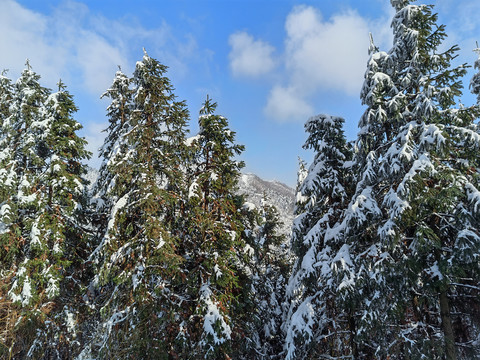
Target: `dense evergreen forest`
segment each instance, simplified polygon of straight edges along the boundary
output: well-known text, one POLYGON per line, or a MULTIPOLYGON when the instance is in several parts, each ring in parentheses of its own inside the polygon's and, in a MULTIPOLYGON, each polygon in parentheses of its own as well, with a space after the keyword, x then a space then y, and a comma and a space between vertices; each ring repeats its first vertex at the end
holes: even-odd
POLYGON ((307 138, 304 148, 314 151, 311 165, 300 161, 295 216, 290 240, 281 235, 279 214, 266 198, 262 207, 255 207, 236 189, 243 163, 238 159, 245 147, 238 144, 226 118, 216 113, 216 103, 207 96, 198 116, 199 133, 189 137, 190 114, 185 102, 177 100, 172 84, 166 76, 167 67, 145 53, 131 77, 118 70, 109 89, 101 96, 109 99, 106 139, 99 152, 102 162, 96 182, 88 184, 86 141, 76 134, 82 127, 75 119, 75 100, 61 80, 56 90, 46 89, 29 63, 15 82, 3 72, 0 81, 0 359, 480 359, 480 126, 480 52, 470 90, 479 97, 476 105, 466 106, 459 102, 468 65, 451 65, 460 48, 443 46, 446 34, 431 5, 416 5, 410 0, 390 0, 395 11, 392 23, 394 38, 392 49, 383 52, 371 41, 364 83, 360 96, 366 110, 359 121, 358 137, 349 143, 343 134, 344 118, 317 114, 305 123, 307 138))

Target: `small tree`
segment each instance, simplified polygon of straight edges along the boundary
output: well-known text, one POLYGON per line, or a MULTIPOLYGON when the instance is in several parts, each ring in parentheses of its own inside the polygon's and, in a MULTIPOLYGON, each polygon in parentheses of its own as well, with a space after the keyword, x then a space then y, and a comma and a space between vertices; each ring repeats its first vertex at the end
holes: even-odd
MULTIPOLYGON (((248 291, 252 307, 248 312, 250 327, 247 334, 249 340, 247 358, 268 359, 279 358, 282 352, 283 342, 282 330, 286 282, 290 269, 290 253, 286 243, 286 235, 279 235, 279 229, 282 225, 277 209, 269 204, 269 200, 265 194, 260 209, 253 212, 258 214, 253 222, 256 226, 250 223, 247 227, 253 239, 248 239, 247 249, 250 250, 247 254, 248 275, 252 284, 248 287, 244 285, 244 289, 248 291)), ((254 204, 245 203, 244 210, 252 212, 249 207, 254 204)))

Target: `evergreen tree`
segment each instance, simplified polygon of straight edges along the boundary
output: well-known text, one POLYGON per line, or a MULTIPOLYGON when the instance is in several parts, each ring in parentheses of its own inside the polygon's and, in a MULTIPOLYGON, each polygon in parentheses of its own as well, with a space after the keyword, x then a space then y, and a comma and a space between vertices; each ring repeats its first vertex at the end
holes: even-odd
POLYGON ((40 76, 33 72, 27 61, 27 67, 11 89, 7 88, 8 81, 4 79, 4 101, 8 101, 10 105, 2 108, 8 116, 4 117, 2 125, 2 209, 1 214, 2 274, 10 280, 8 294, 16 310, 9 314, 17 318, 12 336, 14 342, 8 353, 16 358, 39 358, 45 356, 54 359, 65 358, 69 353, 76 335, 67 324, 67 318, 74 315, 69 311, 69 304, 75 303, 74 294, 69 288, 76 280, 73 275, 74 269, 81 261, 78 256, 81 246, 80 214, 84 200, 83 164, 79 163, 90 155, 84 150, 85 142, 74 133, 82 127, 72 117, 76 109, 72 98, 60 82, 58 93, 53 94, 39 84, 40 76))
POLYGON ((349 351, 344 349, 349 340, 344 334, 348 326, 344 324, 345 320, 335 307, 339 275, 336 270, 337 264, 345 249, 336 237, 335 227, 341 219, 342 211, 348 198, 349 190, 349 181, 348 170, 351 151, 345 139, 342 128, 344 120, 342 118, 323 115, 319 115, 310 119, 304 126, 309 136, 303 148, 314 150, 315 156, 306 176, 302 176, 297 199, 297 217, 293 224, 292 246, 298 258, 294 266, 287 289, 287 301, 290 305, 288 310, 284 328, 286 335, 285 351, 288 359, 300 357, 314 357, 327 354, 331 357, 349 355, 349 351))
MULTIPOLYGON (((128 145, 126 136, 130 129, 130 117, 133 105, 133 91, 130 86, 132 81, 120 69, 116 73, 112 85, 100 98, 111 97, 111 103, 107 109, 107 115, 109 122, 109 126, 105 131, 107 134, 103 145, 100 149, 99 156, 104 159, 99 170, 99 175, 92 192, 94 196, 91 202, 95 207, 94 211, 96 215, 93 220, 94 225, 98 226, 98 232, 101 238, 105 234, 109 212, 117 200, 118 202, 118 196, 112 194, 111 190, 114 186, 118 178, 114 171, 110 171, 109 165, 115 161, 121 161, 121 157, 126 151, 128 145)), ((98 261, 94 252, 92 258, 98 261)))
POLYGON ((34 186, 34 176, 38 172, 35 164, 41 162, 36 152, 37 132, 31 125, 41 121, 41 109, 48 93, 47 89, 42 87, 39 83, 40 76, 33 72, 27 60, 27 67, 13 86, 6 77, 2 77, 2 105, 1 156, 0 155, 1 168, 0 172, 2 204, 1 218, 2 228, 1 234, 2 242, 2 263, 7 270, 12 270, 18 265, 24 249, 24 239, 28 238, 29 229, 24 223, 32 220, 29 216, 31 212, 29 204, 34 203, 35 195, 28 196, 34 186))
POLYGON ((3 152, 6 156, 3 159, 2 179, 4 183, 6 199, 3 205, 4 229, 2 236, 4 244, 8 244, 5 248, 8 261, 8 266, 7 270, 12 276, 8 291, 9 298, 15 303, 22 321, 18 322, 15 327, 15 343, 12 352, 20 357, 25 357, 35 338, 37 328, 41 329, 43 314, 40 310, 49 300, 44 294, 46 286, 42 273, 42 260, 33 258, 36 254, 33 249, 37 239, 31 231, 37 214, 39 210, 38 203, 41 193, 37 187, 38 181, 38 176, 41 172, 42 160, 37 150, 39 135, 36 127, 43 119, 42 109, 50 91, 39 84, 40 76, 33 71, 27 60, 26 67, 18 80, 14 83, 9 109, 9 116, 3 121, 3 152))
POLYGON ((12 197, 12 193, 14 193, 14 179, 10 170, 13 165, 13 157, 11 143, 12 136, 10 124, 10 105, 13 95, 13 86, 11 80, 5 76, 5 70, 0 77, 0 257, 0 270, 8 273, 12 266, 17 252, 16 236, 10 230, 14 221, 15 212, 16 213, 12 197))
POLYGON ((84 209, 86 205, 85 189, 86 181, 83 177, 86 172, 86 166, 81 162, 92 155, 85 149, 86 141, 75 133, 83 127, 72 117, 77 110, 72 97, 61 80, 58 84, 58 92, 49 95, 45 102, 42 120, 34 125, 38 133, 37 151, 42 159, 42 171, 37 177, 37 186, 39 194, 37 206, 39 210, 33 221, 30 233, 30 248, 28 254, 29 259, 22 262, 22 267, 36 269, 36 273, 31 272, 30 276, 38 292, 44 292, 46 297, 44 307, 52 308, 49 321, 45 321, 45 329, 43 333, 37 329, 35 342, 37 347, 29 350, 32 354, 36 351, 39 357, 49 356, 57 359, 69 357, 79 345, 74 324, 78 322, 78 313, 81 290, 82 265, 87 256, 86 247, 87 239, 84 234, 85 222, 84 209))
POLYGON ((4 71, 0 78, 0 274, 2 281, 0 288, 0 323, 2 343, 0 350, 0 357, 5 358, 12 358, 14 349, 15 340, 15 325, 19 316, 17 308, 10 298, 8 294, 11 281, 14 274, 13 269, 18 251, 18 238, 12 230, 13 225, 15 222, 16 210, 12 195, 14 192, 14 178, 12 178, 9 169, 12 165, 13 161, 10 144, 10 128, 7 121, 10 117, 10 103, 13 96, 13 86, 11 80, 6 77, 6 71, 4 71))
MULTIPOLYGON (((370 49, 371 54, 361 95, 363 103, 369 106, 362 117, 352 168, 352 190, 335 205, 322 208, 327 203, 322 194, 300 193, 299 215, 294 224, 293 246, 299 257, 286 294, 293 300, 286 322, 286 344, 287 358, 313 356, 368 358, 470 358, 479 354, 475 340, 478 336, 478 306, 473 299, 478 293, 478 262, 475 255, 479 246, 477 197, 478 193, 478 160, 474 154, 480 145, 477 128, 473 121, 479 114, 477 107, 455 108, 462 86, 460 78, 466 73, 465 65, 451 67, 450 62, 455 58, 458 47, 454 46, 442 52, 437 51, 446 36, 444 26, 436 24, 437 17, 430 5, 413 5, 407 0, 391 1, 397 12, 393 18, 394 46, 388 53, 379 51, 372 42, 370 49), (317 247, 308 247, 319 239, 323 242, 317 247), (344 200, 353 195, 349 203, 344 200)), ((319 187, 330 177, 322 173, 315 185, 319 187)), ((309 184, 309 177, 316 172, 311 167, 302 184, 309 184)), ((333 163, 338 157, 330 154, 325 157, 333 163)), ((471 86, 475 92, 475 78, 471 86)))
POLYGON ((170 226, 175 212, 178 196, 174 191, 183 159, 180 157, 184 142, 186 121, 188 116, 184 103, 176 101, 169 79, 164 76, 166 67, 145 53, 142 61, 137 62, 133 77, 130 81, 123 75, 118 73, 112 87, 106 94, 112 98, 112 105, 108 108, 110 119, 110 132, 102 149, 104 160, 97 189, 97 198, 106 198, 103 205, 108 216, 106 227, 100 227, 99 244, 92 258, 98 262, 99 275, 94 279, 93 288, 98 294, 95 300, 101 314, 100 322, 96 324, 89 344, 81 355, 95 354, 104 357, 117 357, 168 358, 171 345, 175 339, 179 309, 182 299, 174 292, 175 284, 181 281, 179 270, 182 259, 175 252, 177 240, 172 233, 170 226), (128 86, 131 80, 133 87, 130 91, 128 86))
POLYGON ((464 350, 454 347, 461 339, 454 333, 453 322, 462 322, 451 310, 458 299, 464 298, 465 279, 476 276, 478 269, 470 253, 479 247, 478 236, 475 230, 477 218, 474 196, 477 188, 476 175, 466 169, 477 167, 475 158, 470 150, 478 147, 478 137, 473 130, 473 120, 477 115, 477 108, 455 109, 456 99, 461 93, 461 78, 465 73, 465 65, 451 68, 450 63, 458 50, 456 45, 439 54, 438 48, 446 36, 443 26, 436 25, 437 17, 430 5, 411 5, 409 1, 391 1, 396 10, 392 25, 394 32, 394 45, 388 54, 373 49, 361 98, 368 107, 360 123, 361 128, 357 145, 356 164, 359 168, 355 195, 348 208, 345 217, 345 239, 350 249, 349 256, 354 255, 355 281, 346 293, 355 310, 355 329, 358 356, 387 356, 391 358, 420 357, 453 359, 464 350))
POLYGON ((234 159, 244 150, 243 146, 235 144, 235 133, 229 129, 227 119, 215 114, 216 104, 208 98, 200 111, 199 123, 200 133, 188 141, 194 152, 192 167, 189 171, 189 200, 185 214, 188 218, 184 228, 186 232, 182 238, 181 250, 185 259, 184 273, 188 275, 186 292, 189 300, 189 309, 185 316, 182 351, 179 357, 208 358, 228 358, 234 349, 242 340, 242 328, 240 318, 245 312, 237 311, 242 305, 237 299, 241 291, 241 258, 245 245, 241 215, 239 211, 242 205, 240 200, 234 193, 243 162, 234 159))
POLYGON ((280 358, 283 346, 282 327, 286 282, 290 269, 289 252, 285 242, 285 235, 279 235, 279 227, 282 225, 276 208, 270 204, 265 194, 259 215, 254 223, 258 224, 256 228, 251 224, 246 228, 253 229, 253 241, 246 247, 251 251, 249 261, 252 265, 249 275, 251 279, 251 287, 247 288, 251 294, 253 306, 250 315, 254 321, 246 336, 251 338, 254 346, 246 358, 267 359, 280 358))

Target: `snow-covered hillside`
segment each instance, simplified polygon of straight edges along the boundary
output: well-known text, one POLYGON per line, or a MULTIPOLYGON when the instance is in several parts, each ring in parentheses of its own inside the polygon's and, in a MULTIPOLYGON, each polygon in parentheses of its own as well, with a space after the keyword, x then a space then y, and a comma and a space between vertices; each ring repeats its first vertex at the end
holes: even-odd
POLYGON ((294 218, 293 213, 295 202, 295 190, 286 185, 277 181, 266 181, 254 174, 248 173, 250 174, 242 174, 239 181, 239 193, 247 195, 247 201, 253 203, 255 206, 260 207, 265 194, 268 203, 276 207, 280 215, 280 218, 283 224, 281 230, 283 234, 289 235, 291 231, 291 226, 294 218))

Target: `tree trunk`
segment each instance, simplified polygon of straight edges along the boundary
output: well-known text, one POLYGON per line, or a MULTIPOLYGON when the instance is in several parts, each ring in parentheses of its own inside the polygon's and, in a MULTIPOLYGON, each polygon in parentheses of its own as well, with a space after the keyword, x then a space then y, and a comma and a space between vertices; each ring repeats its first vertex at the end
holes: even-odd
POLYGON ((358 359, 359 357, 359 353, 356 341, 355 340, 356 331, 357 331, 354 317, 352 313, 350 313, 348 318, 350 334, 350 338, 349 340, 351 351, 352 354, 354 359, 358 359))
POLYGON ((445 343, 446 360, 456 360, 455 341, 450 313, 449 302, 446 290, 440 292, 440 312, 442 324, 442 328, 444 333, 445 343))

